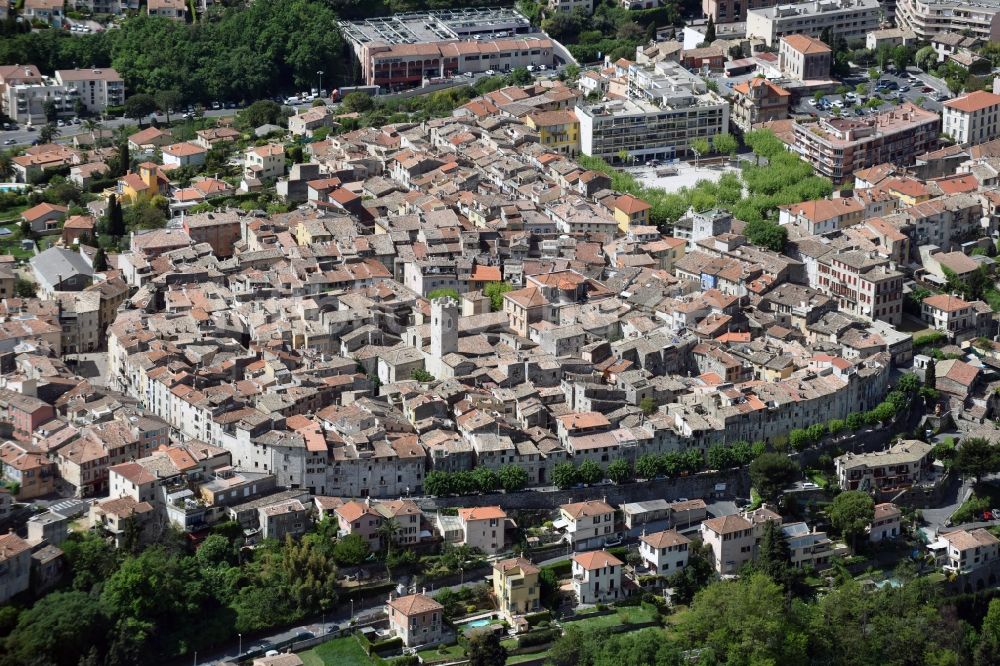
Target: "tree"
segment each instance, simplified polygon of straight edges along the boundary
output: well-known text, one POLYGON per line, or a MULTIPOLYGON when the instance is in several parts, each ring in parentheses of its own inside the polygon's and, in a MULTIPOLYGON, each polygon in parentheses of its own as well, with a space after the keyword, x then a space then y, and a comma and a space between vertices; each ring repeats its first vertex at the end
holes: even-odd
POLYGON ((451 486, 450 477, 448 473, 439 470, 435 470, 428 473, 424 480, 424 488, 427 493, 432 496, 443 496, 451 494, 451 486))
POLYGON ((712 142, 714 148, 717 153, 733 156, 735 154, 738 148, 738 142, 732 135, 727 132, 714 135, 712 142))
POLYGON ((642 456, 636 461, 635 472, 638 477, 646 479, 651 479, 659 474, 659 461, 657 457, 651 454, 647 454, 642 456))
POLYGON ((140 93, 131 96, 125 101, 124 108, 124 116, 138 120, 142 119, 156 111, 157 105, 155 100, 152 95, 140 93))
POLYGON ((508 81, 509 85, 517 85, 521 86, 530 85, 534 79, 533 75, 528 71, 526 67, 516 67, 508 76, 508 81))
POLYGON ((983 476, 1000 471, 1000 455, 998 455, 998 448, 982 437, 970 437, 960 442, 952 467, 956 471, 964 477, 973 477, 977 484, 983 476))
POLYGON ((521 467, 517 465, 504 465, 499 472, 499 485, 507 492, 515 492, 523 489, 529 484, 530 478, 527 472, 521 467))
POLYGON ((237 121, 243 128, 254 128, 269 124, 277 125, 282 120, 282 115, 281 106, 275 102, 270 100, 258 100, 238 113, 237 121))
POLYGON ((851 542, 852 551, 856 548, 857 537, 862 534, 871 523, 874 516, 874 502, 871 496, 861 491, 846 491, 838 494, 827 511, 832 525, 840 532, 843 537, 851 542))
POLYGON ((980 640, 975 653, 975 666, 985 666, 995 663, 996 655, 1000 653, 1000 599, 995 598, 990 601, 987 612, 983 620, 980 632, 980 640))
POLYGON ((363 563, 369 554, 369 546, 366 540, 357 534, 350 534, 343 537, 339 538, 333 548, 333 557, 337 564, 344 567, 353 566, 357 566, 363 563))
POLYGON ((126 231, 122 208, 119 200, 117 196, 113 194, 109 197, 108 207, 106 212, 107 218, 107 234, 112 237, 117 239, 125 235, 126 231))
POLYGON ((758 551, 758 556, 754 564, 756 569, 766 574, 775 582, 787 588, 789 580, 788 573, 792 567, 790 549, 788 543, 781 530, 780 524, 774 521, 767 521, 764 526, 758 551))
POLYGON ((42 126, 39 132, 39 142, 45 144, 50 143, 61 134, 61 130, 53 123, 49 123, 42 126))
POLYGON ((503 295, 513 289, 512 285, 504 280, 500 282, 491 282, 484 286, 483 290, 483 294, 489 298, 491 303, 491 310, 495 312, 502 311, 504 300, 503 295))
POLYGON ((108 265, 107 256, 104 248, 98 248, 93 260, 93 270, 96 272, 102 272, 108 270, 108 265))
POLYGON ((166 121, 169 126, 171 113, 173 113, 175 109, 179 108, 183 100, 183 96, 179 90, 174 89, 158 90, 155 95, 155 102, 158 109, 166 115, 166 121))
POLYGON ((938 55, 934 47, 929 45, 918 50, 915 55, 915 64, 925 71, 931 68, 937 61, 938 55))
POLYGON ((784 455, 776 453, 764 453, 750 464, 749 473, 752 485, 764 500, 770 502, 775 502, 784 489, 797 478, 800 470, 798 464, 784 455))
POLYGON ((130 231, 158 229, 166 227, 167 217, 163 204, 167 203, 161 197, 155 197, 151 199, 141 198, 122 212, 125 227, 130 231))
POLYGON ((708 450, 706 456, 707 464, 710 469, 721 470, 730 468, 734 463, 729 447, 720 443, 718 443, 711 446, 708 450))
POLYGON ((468 662, 470 666, 505 666, 507 657, 507 649, 501 644, 497 634, 491 630, 477 630, 468 639, 468 662))
POLYGON ((608 464, 606 472, 607 477, 613 482, 617 484, 624 484, 632 478, 632 470, 627 460, 620 458, 608 464))
POLYGON ((122 176, 128 173, 131 168, 131 163, 130 150, 127 141, 120 141, 118 148, 118 152, 117 173, 112 175, 122 176))
POLYGON ((426 383, 435 381, 434 376, 424 369, 415 368, 411 371, 410 378, 422 383, 426 383))
POLYGON ((196 558, 201 565, 208 566, 231 565, 235 563, 236 555, 232 542, 227 538, 220 534, 210 534, 203 541, 196 552, 196 558))
POLYGON ((398 519, 390 517, 382 520, 377 529, 377 533, 380 539, 381 544, 386 553, 387 560, 391 554, 393 546, 396 542, 401 529, 398 519))
POLYGON ((710 44, 716 40, 716 30, 713 17, 710 13, 707 21, 704 40, 706 43, 710 44))
POLYGON ((911 64, 913 54, 909 47, 904 45, 899 45, 894 47, 891 53, 891 57, 894 64, 898 71, 903 71, 911 64))
POLYGON ((47 99, 43 104, 43 110, 47 123, 55 123, 58 119, 58 112, 55 101, 54 99, 47 99))
POLYGON ((342 103, 342 108, 345 113, 357 113, 362 114, 373 110, 377 104, 374 98, 367 94, 362 92, 351 92, 344 96, 342 103))
POLYGON ((846 422, 841 419, 831 419, 827 424, 827 430, 831 436, 837 435, 843 431, 846 426, 846 422))
POLYGON ((862 414, 858 413, 850 413, 846 419, 846 426, 852 431, 858 431, 864 424, 864 418, 862 414))
POLYGON ((50 664, 75 666, 82 655, 87 653, 91 647, 101 643, 108 629, 108 621, 90 595, 80 591, 52 592, 38 601, 31 608, 21 613, 16 626, 5 642, 3 662, 11 664, 50 664))
POLYGON ((37 286, 34 282, 18 277, 15 282, 15 292, 18 297, 23 298, 33 298, 37 296, 37 286))
POLYGON ((931 357, 925 370, 923 385, 927 388, 934 389, 936 388, 936 360, 932 357, 931 357))
POLYGON ((552 474, 552 481, 559 489, 564 490, 571 488, 578 482, 578 477, 577 470, 572 463, 568 462, 558 463, 553 469, 552 474))
POLYGON ((700 158, 710 152, 711 148, 709 142, 706 138, 700 137, 690 140, 690 150, 696 155, 696 164, 700 162, 700 158))
POLYGON ((765 220, 751 220, 744 226, 744 232, 750 242, 761 247, 777 252, 782 252, 787 242, 787 232, 786 228, 776 223, 765 220))
POLYGON ((586 460, 578 466, 576 472, 578 480, 585 484, 592 485, 600 482, 604 475, 603 471, 597 463, 592 460, 586 460))
POLYGON ((646 416, 651 416, 658 410, 658 406, 653 398, 648 396, 640 399, 639 407, 646 416))
POLYGON ((808 447, 810 444, 809 436, 806 430, 802 429, 793 429, 789 434, 789 445, 796 451, 801 451, 808 447))
POLYGON ((478 491, 484 493, 489 493, 493 492, 499 487, 500 483, 498 474, 493 470, 483 466, 480 466, 473 469, 472 472, 478 491))

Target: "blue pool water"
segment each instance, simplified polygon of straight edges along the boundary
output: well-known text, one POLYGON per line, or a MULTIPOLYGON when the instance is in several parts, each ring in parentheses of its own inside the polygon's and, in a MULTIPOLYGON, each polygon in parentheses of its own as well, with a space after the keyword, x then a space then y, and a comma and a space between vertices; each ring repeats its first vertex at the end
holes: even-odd
POLYGON ((476 620, 465 624, 464 626, 471 628, 475 628, 487 626, 492 622, 488 619, 484 618, 482 619, 476 620))
POLYGON ((27 185, 19 183, 0 183, 0 192, 17 192, 22 190, 27 189, 27 185))

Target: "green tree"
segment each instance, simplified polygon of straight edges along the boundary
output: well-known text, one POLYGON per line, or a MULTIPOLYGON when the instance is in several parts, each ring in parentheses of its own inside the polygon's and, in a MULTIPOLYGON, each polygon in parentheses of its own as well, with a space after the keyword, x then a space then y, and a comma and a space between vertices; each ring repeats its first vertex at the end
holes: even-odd
POLYGON ((689 145, 690 149, 696 156, 696 164, 700 162, 700 158, 709 153, 711 149, 708 139, 702 137, 698 137, 690 141, 689 145))
POLYGON ((501 645, 498 635, 493 630, 477 630, 468 639, 467 657, 470 666, 505 666, 508 653, 506 648, 501 645))
POLYGON ((119 143, 118 149, 117 172, 111 175, 122 176, 128 173, 131 169, 131 160, 129 147, 127 141, 123 141, 119 143))
POLYGON ((578 482, 578 475, 577 470, 572 463, 566 462, 557 464, 553 469, 552 474, 552 481, 559 489, 564 490, 571 488, 578 482))
POLYGON ((282 115, 281 106, 276 102, 269 100, 259 100, 242 110, 237 115, 237 122, 240 126, 248 129, 252 129, 267 124, 278 125, 282 119, 282 115))
POLYGON ((495 471, 483 466, 479 466, 472 470, 478 490, 483 493, 490 493, 495 491, 500 485, 499 475, 495 471))
POLYGON ((490 299, 492 311, 497 312, 502 311, 504 300, 503 295, 513 289, 512 285, 504 280, 500 282, 491 282, 484 286, 483 291, 484 295, 490 299))
POLYGON ((798 464, 784 455, 776 453, 764 453, 758 457, 750 464, 749 473, 752 485, 764 500, 771 503, 775 502, 783 490, 797 478, 800 470, 798 464))
POLYGON ((938 54, 932 45, 928 45, 918 50, 915 55, 915 64, 925 71, 929 70, 937 61, 938 54))
POLYGON ((358 92, 351 92, 344 96, 342 103, 342 108, 345 113, 357 113, 362 114, 373 110, 376 106, 376 102, 374 98, 366 93, 358 92))
POLYGON ((846 427, 846 422, 841 419, 831 419, 827 424, 827 430, 831 436, 835 436, 843 432, 846 427))
POLYGON ((738 148, 738 142, 732 135, 728 133, 720 133, 713 136, 712 143, 714 148, 717 153, 731 156, 735 154, 738 148))
POLYGON ((508 76, 508 81, 509 85, 516 85, 523 86, 531 84, 533 82, 534 78, 530 72, 524 67, 516 67, 508 76))
POLYGON ((203 541, 196 552, 196 558, 201 565, 208 566, 231 565, 235 563, 236 559, 236 553, 232 542, 226 537, 220 534, 210 534, 203 541))
POLYGON ((411 371, 411 379, 415 380, 422 383, 427 383, 435 381, 435 377, 427 371, 423 369, 416 368, 411 371))
POLYGON ((61 130, 53 123, 44 124, 39 131, 39 142, 45 144, 51 143, 55 139, 61 134, 61 130))
POLYGON ((122 208, 119 200, 117 196, 113 194, 109 197, 108 207, 106 214, 107 216, 106 233, 110 236, 117 239, 125 235, 126 229, 122 208))
POLYGON ((603 471, 597 463, 592 460, 585 460, 576 468, 576 474, 579 481, 585 484, 592 485, 601 481, 604 476, 603 471))
POLYGON ((796 614, 787 612, 782 589, 764 574, 753 574, 734 581, 723 581, 712 584, 696 595, 688 613, 678 617, 678 628, 688 644, 715 656, 713 663, 744 664, 804 664, 810 661, 806 653, 806 640, 796 614))
POLYGON ((793 429, 789 434, 789 443, 795 451, 801 451, 808 447, 813 442, 811 442, 807 431, 803 429, 793 429))
POLYGON ((18 277, 15 281, 15 292, 18 297, 23 298, 33 298, 37 296, 37 286, 34 282, 18 277))
POLYGON ((501 487, 508 492, 515 492, 523 489, 529 484, 530 480, 528 473, 521 467, 517 465, 504 465, 499 472, 499 482, 501 487))
POLYGON ((744 226, 744 232, 750 242, 761 247, 777 252, 782 252, 787 242, 787 230, 782 226, 776 223, 765 220, 751 220, 744 226))
POLYGON ((54 99, 47 99, 43 104, 43 112, 48 123, 55 123, 58 119, 58 113, 55 101, 54 99))
POLYGON ((647 416, 651 416, 657 412, 658 406, 655 400, 651 397, 647 396, 640 400, 639 405, 640 410, 647 416))
POLYGON ((72 588, 77 591, 88 592, 111 575, 117 569, 119 562, 119 553, 103 538, 95 532, 72 533, 65 542, 61 544, 72 579, 72 588))
POLYGON ((704 41, 710 44, 716 40, 716 30, 713 17, 712 15, 709 15, 706 27, 704 41))
POLYGON ((166 122, 169 126, 170 120, 170 116, 175 110, 179 108, 183 100, 183 95, 179 90, 175 89, 158 90, 154 96, 157 108, 166 115, 166 122))
POLYGON ((95 643, 100 643, 108 630, 108 620, 101 611, 100 607, 88 594, 78 591, 52 592, 41 598, 29 609, 22 612, 15 627, 4 643, 3 664, 49 664, 75 666, 82 655, 86 654, 95 643))
POLYGON ((847 416, 846 421, 847 428, 852 431, 856 431, 862 428, 864 424, 864 418, 862 414, 858 413, 852 413, 847 416))
POLYGON ((631 480, 633 473, 628 461, 622 458, 620 458, 610 463, 607 467, 606 474, 608 479, 617 484, 623 484, 631 480))
POLYGON ((141 198, 122 212, 125 227, 130 231, 148 230, 164 228, 168 219, 163 205, 163 197, 154 197, 151 199, 141 198))
POLYGON ((447 473, 439 470, 435 470, 428 473, 424 480, 424 489, 430 496, 444 496, 452 493, 450 475, 447 473))
POLYGON ((339 565, 344 567, 357 566, 363 563, 369 554, 369 546, 366 540, 357 534, 350 534, 343 537, 339 538, 333 548, 333 559, 339 565))
POLYGON ((654 478, 659 472, 659 459, 655 456, 650 454, 646 454, 637 459, 635 467, 635 473, 639 478, 648 479, 654 478))
POLYGON ((845 491, 836 496, 833 502, 827 511, 831 523, 845 539, 849 540, 854 551, 856 545, 857 537, 864 533, 865 529, 870 525, 874 516, 874 502, 870 495, 861 491, 845 491))
POLYGON ((729 447, 720 443, 718 443, 711 446, 708 450, 706 456, 707 464, 710 469, 721 470, 730 468, 735 463, 729 447))
POLYGON ((977 484, 983 476, 1000 471, 1000 455, 998 455, 998 448, 982 437, 971 437, 961 441, 952 465, 953 469, 966 478, 972 477, 977 484))
POLYGON ((98 249, 94 256, 93 263, 93 270, 96 272, 102 272, 108 270, 108 264, 106 252, 103 248, 98 248, 98 249))
POLYGON ((936 389, 936 360, 932 357, 931 357, 925 370, 924 379, 924 386, 931 389, 936 389))
POLYGON ((131 118, 139 120, 148 116, 155 111, 157 107, 156 102, 152 95, 140 93, 131 96, 125 101, 124 110, 125 116, 131 118))
POLYGON ((975 651, 975 666, 987 666, 995 664, 996 655, 1000 653, 1000 599, 994 598, 990 602, 980 630, 979 642, 975 651))

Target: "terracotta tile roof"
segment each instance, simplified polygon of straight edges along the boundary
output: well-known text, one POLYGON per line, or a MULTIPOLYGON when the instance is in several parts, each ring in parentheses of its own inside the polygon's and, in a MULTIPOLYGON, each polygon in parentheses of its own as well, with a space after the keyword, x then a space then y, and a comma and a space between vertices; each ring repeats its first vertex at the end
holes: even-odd
POLYGON ((630 215, 634 213, 648 210, 652 207, 646 202, 629 194, 622 194, 615 202, 614 207, 630 215))
POLYGON ((494 563, 494 569, 504 572, 517 567, 521 572, 526 574, 539 573, 541 569, 529 560, 523 557, 515 557, 494 563))
POLYGON ((498 506, 488 506, 486 507, 464 508, 458 510, 458 515, 462 521, 466 522, 476 520, 501 519, 506 519, 506 513, 498 506))
POLYGON ((432 598, 423 594, 413 594, 389 601, 388 605, 401 613, 405 616, 411 616, 436 611, 443 611, 443 606, 432 598))
POLYGON ((752 525, 749 521, 735 514, 707 520, 702 523, 706 528, 718 534, 727 534, 751 529, 752 525))
POLYGON ((593 551, 574 555, 573 560, 586 570, 593 570, 611 566, 620 566, 624 563, 613 555, 603 550, 601 551, 593 551))
POLYGON ((614 508, 604 501, 598 500, 589 500, 587 501, 562 505, 560 509, 575 520, 580 518, 598 515, 602 515, 613 512, 614 508))
POLYGON ((675 530, 667 530, 647 535, 640 536, 640 540, 646 543, 654 549, 665 548, 678 545, 688 544, 692 541, 675 530))
POLYGON ((787 36, 782 38, 783 42, 787 43, 789 47, 803 54, 810 54, 827 53, 831 52, 830 47, 820 40, 803 34, 796 34, 787 36))
POLYGON ((572 413, 559 416, 558 419, 567 430, 608 426, 610 422, 605 415, 599 412, 582 412, 580 413, 572 413))
POLYGON ((948 294, 939 294, 927 297, 922 301, 926 305, 945 312, 955 312, 971 306, 970 303, 959 297, 948 294))
POLYGON ((874 508, 874 519, 877 520, 883 519, 894 516, 901 516, 901 511, 894 503, 889 502, 887 503, 883 503, 877 504, 874 508))
POLYGON ((68 212, 68 207, 55 205, 45 202, 37 205, 23 212, 21 217, 30 222, 52 213, 64 214, 68 212))
POLYGON ((960 97, 950 100, 944 103, 943 107, 966 113, 971 113, 985 109, 1000 104, 1000 96, 992 93, 981 90, 977 90, 960 97))

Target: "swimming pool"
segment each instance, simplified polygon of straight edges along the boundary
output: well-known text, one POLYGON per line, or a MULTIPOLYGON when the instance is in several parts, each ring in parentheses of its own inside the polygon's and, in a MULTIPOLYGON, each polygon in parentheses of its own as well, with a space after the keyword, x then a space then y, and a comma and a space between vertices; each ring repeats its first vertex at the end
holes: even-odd
POLYGON ((469 628, 477 628, 487 626, 491 624, 491 620, 487 618, 484 618, 476 620, 464 624, 463 626, 469 628))
POLYGON ((0 183, 0 192, 17 192, 22 191, 28 189, 28 185, 21 183, 0 183))

